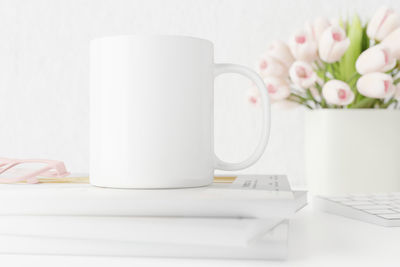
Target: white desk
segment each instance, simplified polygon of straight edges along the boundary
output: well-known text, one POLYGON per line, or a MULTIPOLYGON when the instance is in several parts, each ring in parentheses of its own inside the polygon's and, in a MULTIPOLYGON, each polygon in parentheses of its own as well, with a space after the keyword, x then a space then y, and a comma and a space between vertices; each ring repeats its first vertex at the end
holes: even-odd
POLYGON ((341 266, 379 266, 383 267, 400 266, 400 228, 386 228, 345 218, 316 211, 310 205, 298 213, 291 222, 289 244, 289 257, 287 261, 281 262, 257 261, 219 260, 144 258, 98 257, 58 256, 0 255, 0 266, 28 266, 33 267, 38 266, 42 267, 49 266, 110 266, 114 267, 125 266, 161 266, 188 267, 205 266, 209 267, 216 266, 220 267, 227 266, 231 267, 272 266, 312 267, 341 266))

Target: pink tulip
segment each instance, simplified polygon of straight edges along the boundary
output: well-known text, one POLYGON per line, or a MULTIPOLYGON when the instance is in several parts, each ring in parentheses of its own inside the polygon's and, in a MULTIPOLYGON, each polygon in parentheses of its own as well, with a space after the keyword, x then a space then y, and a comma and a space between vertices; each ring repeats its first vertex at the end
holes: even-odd
POLYGON ((288 82, 282 78, 274 77, 270 76, 272 77, 268 77, 264 78, 264 81, 269 94, 271 100, 282 100, 286 98, 290 95, 290 91, 288 82))
POLYGON ((350 44, 350 40, 346 36, 345 32, 341 27, 336 25, 337 26, 331 26, 326 29, 323 33, 319 42, 319 55, 322 60, 329 63, 332 63, 340 60, 340 59, 346 51, 350 44))
POLYGON ((289 70, 289 75, 292 82, 302 88, 308 88, 313 85, 316 81, 317 80, 317 76, 312 67, 309 63, 302 61, 297 61, 292 64, 292 65, 289 70))
POLYGON ((396 63, 396 59, 391 55, 390 50, 382 45, 378 45, 371 47, 364 51, 358 58, 356 62, 356 68, 359 74, 364 74, 374 72, 385 72, 395 67, 396 63))
POLYGON ((284 64, 277 60, 273 57, 268 55, 263 55, 256 66, 258 71, 263 77, 270 76, 287 76, 288 69, 284 64))
MULTIPOLYGON (((295 108, 300 106, 300 104, 284 99, 275 100, 271 99, 271 103, 275 109, 283 110, 287 110, 295 108)), ((257 87, 253 86, 248 90, 247 95, 247 99, 250 104, 251 105, 255 107, 259 106, 261 101, 261 97, 259 91, 257 87)))
POLYGON ((381 44, 389 49, 393 57, 397 58, 395 59, 400 59, 400 27, 392 32, 383 40, 381 44))
POLYGON ((323 96, 328 104, 339 105, 343 106, 346 105, 350 104, 354 99, 354 94, 351 90, 348 84, 342 81, 338 80, 330 80, 323 86, 322 91, 323 96))
POLYGON ((281 41, 275 41, 271 44, 270 44, 267 50, 266 54, 271 57, 278 61, 284 65, 288 68, 289 68, 292 63, 293 63, 294 59, 287 44, 281 41))
POLYGON ((389 75, 384 73, 376 72, 372 72, 374 73, 369 73, 362 76, 358 79, 357 84, 357 88, 360 94, 372 98, 377 98, 381 99, 392 96, 394 94, 395 88, 393 85, 393 78, 389 75))
POLYGON ((331 24, 330 22, 327 18, 319 17, 314 20, 315 21, 309 22, 311 21, 305 23, 305 29, 308 35, 312 36, 315 42, 318 43, 322 34, 326 28, 327 29, 331 24))
POLYGON ((303 30, 298 32, 289 40, 289 47, 295 59, 303 61, 310 62, 314 61, 317 57, 317 44, 314 40, 313 37, 306 33, 307 32, 303 30))
POLYGON ((400 26, 400 18, 398 14, 394 12, 394 10, 387 7, 380 7, 376 12, 368 24, 367 30, 367 34, 369 38, 381 41, 387 36, 394 30, 400 26))
POLYGON ((257 87, 253 86, 248 90, 247 95, 247 99, 250 104, 255 105, 255 106, 259 104, 261 100, 260 93, 257 87))

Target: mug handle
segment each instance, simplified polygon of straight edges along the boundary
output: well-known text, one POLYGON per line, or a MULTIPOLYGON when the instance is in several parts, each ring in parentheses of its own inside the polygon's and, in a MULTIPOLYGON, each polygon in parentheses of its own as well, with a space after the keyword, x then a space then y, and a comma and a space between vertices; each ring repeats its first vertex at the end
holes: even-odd
POLYGON ((253 81, 258 88, 261 94, 262 105, 263 109, 262 118, 263 124, 261 132, 261 137, 258 145, 252 154, 248 158, 241 162, 235 163, 226 162, 218 158, 214 152, 214 156, 215 168, 221 170, 229 171, 240 170, 248 167, 254 164, 258 160, 259 160, 265 150, 266 146, 268 142, 270 130, 270 106, 269 99, 266 87, 261 77, 256 73, 250 69, 246 67, 234 64, 214 64, 214 78, 224 73, 235 73, 240 74, 248 78, 253 81))

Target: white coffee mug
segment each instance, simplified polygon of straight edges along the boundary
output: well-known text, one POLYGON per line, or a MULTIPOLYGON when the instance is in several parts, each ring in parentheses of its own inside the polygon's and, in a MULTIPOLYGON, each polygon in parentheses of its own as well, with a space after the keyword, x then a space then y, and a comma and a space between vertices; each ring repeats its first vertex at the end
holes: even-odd
POLYGON ((212 183, 215 169, 226 170, 239 170, 254 164, 262 155, 267 144, 269 133, 270 109, 267 91, 261 78, 254 72, 246 67, 230 64, 215 64, 213 60, 213 44, 209 41, 196 38, 180 36, 140 36, 128 35, 99 38, 91 42, 90 68, 91 72, 90 107, 91 132, 90 137, 90 183, 97 186, 120 188, 176 188, 204 186, 212 183), (223 73, 239 73, 251 79, 260 91, 263 109, 263 124, 260 142, 252 155, 241 163, 227 163, 217 157, 214 152, 213 133, 213 117, 214 78, 223 73))

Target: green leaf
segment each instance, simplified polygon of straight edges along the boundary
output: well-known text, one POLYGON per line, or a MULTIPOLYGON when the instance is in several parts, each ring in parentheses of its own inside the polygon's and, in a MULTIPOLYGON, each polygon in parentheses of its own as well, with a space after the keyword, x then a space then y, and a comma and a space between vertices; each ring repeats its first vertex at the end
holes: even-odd
POLYGON ((319 68, 315 70, 317 75, 318 75, 319 78, 324 79, 325 75, 325 70, 320 68, 319 68))
POLYGON ((356 81, 362 76, 360 74, 356 73, 355 73, 345 82, 349 84, 353 82, 353 80, 357 80, 356 81))
POLYGON ((362 95, 357 91, 356 93, 355 102, 355 103, 359 103, 357 102, 361 101, 366 98, 366 97, 362 95))
POLYGON ((361 51, 364 51, 369 48, 370 44, 370 40, 366 32, 367 30, 367 26, 369 25, 365 25, 363 28, 362 34, 362 38, 361 51))
POLYGON ((360 101, 352 105, 351 108, 372 108, 377 101, 379 101, 379 100, 371 98, 365 98, 360 101))
MULTIPOLYGON (((363 29, 359 16, 355 15, 351 23, 348 23, 347 33, 349 40, 350 38, 350 43, 349 47, 345 53, 340 61, 340 76, 342 80, 346 81, 350 79, 356 72, 355 63, 359 55, 361 54, 362 50, 363 29)), ((354 87, 355 81, 353 81, 350 87, 354 87)))

